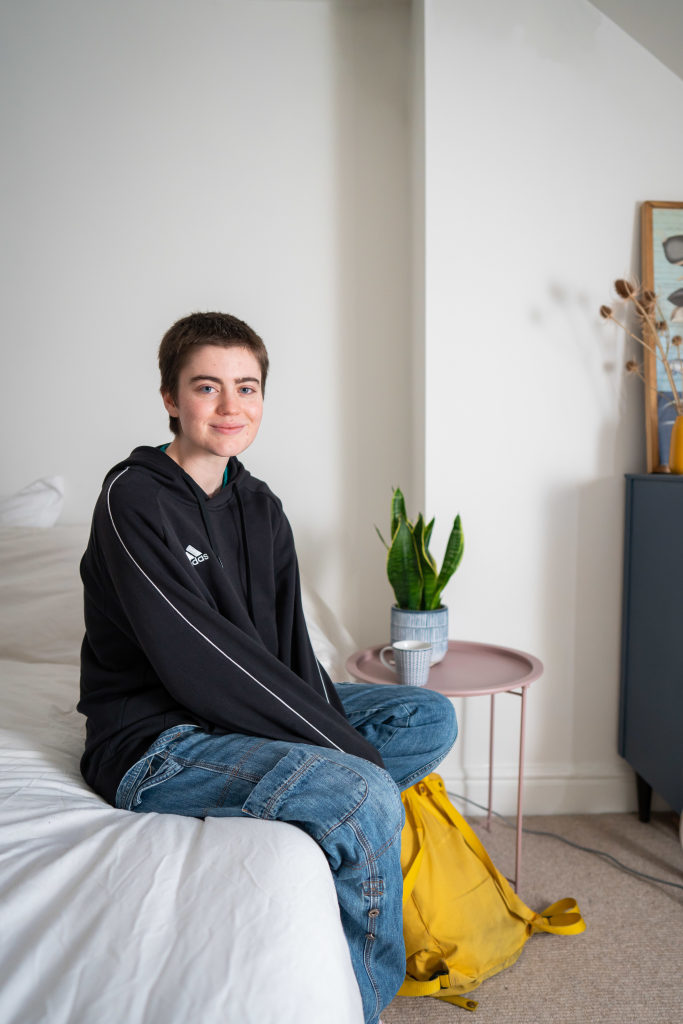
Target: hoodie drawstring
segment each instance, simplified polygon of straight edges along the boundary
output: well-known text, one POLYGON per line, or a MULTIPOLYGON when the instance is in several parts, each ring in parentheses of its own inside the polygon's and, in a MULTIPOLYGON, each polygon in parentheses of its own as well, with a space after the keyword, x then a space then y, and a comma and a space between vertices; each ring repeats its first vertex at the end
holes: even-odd
POLYGON ((222 569, 224 568, 216 542, 210 526, 209 520, 205 510, 206 494, 192 478, 186 472, 184 475, 187 482, 194 494, 197 501, 203 522, 209 541, 212 550, 216 556, 222 569))
MULTIPOLYGON (((247 603, 250 619, 254 622, 252 579, 251 564, 245 514, 242 500, 239 489, 235 483, 234 490, 239 512, 243 548, 245 560, 247 591, 247 603)), ((210 545, 222 568, 224 568, 215 538, 210 525, 210 521, 205 508, 207 498, 204 492, 189 474, 184 474, 186 481, 195 495, 210 545)))
POLYGON ((247 601, 250 618, 254 622, 254 616, 252 586, 252 578, 248 539, 244 509, 239 489, 236 485, 234 491, 237 501, 240 517, 243 547, 244 551, 247 587, 247 601))

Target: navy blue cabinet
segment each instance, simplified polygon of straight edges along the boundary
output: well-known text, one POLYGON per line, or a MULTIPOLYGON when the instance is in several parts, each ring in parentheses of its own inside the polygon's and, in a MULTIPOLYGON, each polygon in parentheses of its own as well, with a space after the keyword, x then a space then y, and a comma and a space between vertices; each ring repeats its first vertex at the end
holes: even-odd
POLYGON ((676 811, 683 809, 683 476, 657 475, 627 475, 626 482, 625 538, 619 752, 637 773, 639 817, 645 822, 649 818, 651 794, 654 789, 676 811))

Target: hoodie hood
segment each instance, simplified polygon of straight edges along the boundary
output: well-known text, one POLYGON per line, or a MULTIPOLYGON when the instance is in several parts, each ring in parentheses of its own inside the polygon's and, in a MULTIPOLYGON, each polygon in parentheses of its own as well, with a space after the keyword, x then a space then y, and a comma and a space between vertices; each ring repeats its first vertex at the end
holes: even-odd
POLYGON ((228 473, 228 483, 210 498, 199 486, 172 458, 159 448, 150 446, 140 446, 135 448, 127 459, 121 461, 109 471, 105 480, 127 468, 138 467, 143 468, 155 478, 162 487, 169 488, 180 500, 184 499, 193 503, 197 502, 197 493, 203 496, 204 502, 214 508, 222 507, 234 498, 234 488, 244 485, 250 474, 234 455, 227 461, 228 473))
POLYGON ((228 481, 217 493, 210 497, 189 474, 161 449, 150 446, 139 446, 132 451, 129 457, 112 468, 104 482, 127 468, 142 468, 155 479, 159 485, 172 492, 177 500, 197 507, 203 522, 209 546, 222 568, 223 563, 216 533, 211 524, 210 511, 221 510, 232 501, 236 500, 239 513, 242 539, 247 567, 247 589, 251 606, 252 581, 249 566, 249 543, 243 504, 239 490, 250 477, 249 473, 234 455, 227 462, 228 481))

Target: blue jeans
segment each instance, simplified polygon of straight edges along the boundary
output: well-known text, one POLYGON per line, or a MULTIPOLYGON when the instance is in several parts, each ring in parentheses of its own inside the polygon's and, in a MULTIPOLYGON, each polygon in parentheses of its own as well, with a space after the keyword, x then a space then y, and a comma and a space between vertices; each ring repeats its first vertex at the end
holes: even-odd
POLYGON ((303 829, 319 844, 328 859, 337 893, 341 918, 361 994, 366 1024, 376 1024, 381 1011, 393 999, 405 976, 405 954, 402 932, 402 878, 400 864, 400 838, 404 817, 399 793, 435 769, 456 740, 457 725, 451 701, 432 691, 409 687, 343 683, 336 686, 350 723, 381 752, 386 771, 357 756, 326 748, 235 734, 209 735, 190 723, 165 730, 122 779, 116 794, 116 807, 139 812, 153 811, 198 817, 235 816, 287 821, 303 829))

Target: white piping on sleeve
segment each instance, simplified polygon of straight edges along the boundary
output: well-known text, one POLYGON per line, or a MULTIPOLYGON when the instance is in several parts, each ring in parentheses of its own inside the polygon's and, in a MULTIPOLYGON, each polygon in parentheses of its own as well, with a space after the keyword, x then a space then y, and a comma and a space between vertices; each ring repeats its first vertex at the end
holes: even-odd
POLYGON ((343 748, 339 746, 279 696, 219 647, 182 613, 153 581, 135 559, 124 542, 114 521, 110 503, 110 493, 113 486, 124 473, 128 471, 128 466, 112 480, 107 492, 107 507, 111 523, 115 533, 122 547, 134 565, 161 597, 185 623, 221 655, 243 672, 250 679, 263 689, 271 696, 304 722, 336 749, 343 752, 343 748))
POLYGON ((331 703, 327 692, 327 688, 322 675, 319 659, 314 655, 324 695, 328 703, 331 703))

